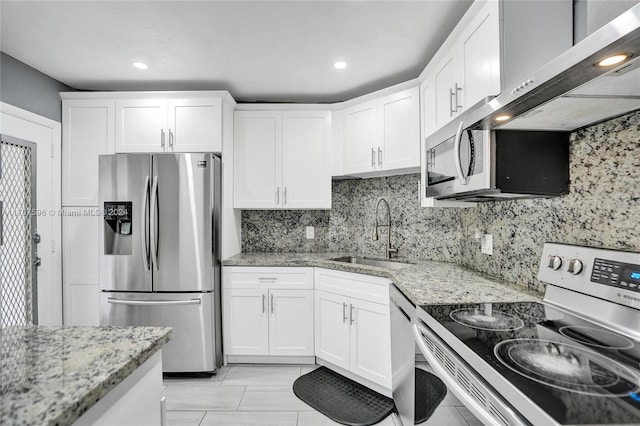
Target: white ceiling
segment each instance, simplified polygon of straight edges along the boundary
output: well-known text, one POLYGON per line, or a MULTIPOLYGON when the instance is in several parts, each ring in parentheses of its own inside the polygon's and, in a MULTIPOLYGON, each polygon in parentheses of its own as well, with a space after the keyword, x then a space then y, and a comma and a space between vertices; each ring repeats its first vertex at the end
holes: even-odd
POLYGON ((377 1, 133 1, 2 1, 0 5, 1 30, 0 47, 3 52, 77 89, 94 90, 229 90, 235 99, 241 101, 297 102, 332 102, 341 101, 417 77, 470 5, 472 0, 377 1), (335 60, 345 60, 350 66, 340 72, 332 67, 335 60), (145 72, 132 67, 132 61, 143 61, 150 66, 145 72))

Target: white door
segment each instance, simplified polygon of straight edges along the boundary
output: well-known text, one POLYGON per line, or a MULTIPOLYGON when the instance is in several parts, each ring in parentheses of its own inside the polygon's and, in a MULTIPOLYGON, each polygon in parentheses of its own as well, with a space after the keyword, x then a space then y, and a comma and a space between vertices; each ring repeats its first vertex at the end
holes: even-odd
POLYGON ((349 369, 350 358, 349 353, 350 349, 349 298, 324 291, 316 290, 315 301, 316 314, 315 323, 315 352, 316 356, 332 363, 342 368, 349 369))
POLYGON ((267 111, 236 111, 234 115, 234 208, 274 208, 282 203, 281 175, 281 155, 280 151, 282 135, 282 113, 267 111))
POLYGON ((390 315, 389 306, 351 298, 352 307, 350 351, 350 370, 354 373, 381 385, 387 388, 391 388, 390 330, 390 315))
POLYGON ((314 356, 314 323, 313 290, 286 290, 270 289, 269 294, 269 308, 270 312, 269 325, 269 355, 275 355, 314 356))
POLYGON ((224 299, 224 341, 225 353, 229 355, 268 355, 269 347, 269 335, 267 291, 258 289, 226 289, 224 299))
POLYGON ((99 309, 99 262, 98 227, 103 226, 103 222, 98 215, 89 216, 84 214, 89 209, 65 207, 63 219, 64 236, 63 247, 64 255, 63 259, 64 281, 64 324, 72 326, 100 326, 99 309))
POLYGON ((282 178, 283 190, 282 207, 288 209, 311 208, 331 208, 331 181, 330 168, 327 163, 330 126, 330 113, 326 111, 295 111, 297 112, 283 112, 282 167, 282 178))
POLYGON ((168 99, 168 128, 169 138, 167 147, 170 152, 213 152, 220 153, 222 149, 222 102, 220 98, 198 98, 194 99, 168 99))
POLYGON ((64 175, 62 181, 62 203, 66 206, 98 206, 98 155, 114 153, 115 100, 63 100, 63 121, 64 129, 63 136, 62 167, 64 175))
POLYGON ((420 116, 419 87, 415 87, 379 99, 379 105, 380 121, 383 125, 383 136, 384 142, 379 153, 378 166, 385 170, 391 170, 400 168, 420 166, 420 116))
POLYGON ((167 150, 169 139, 167 127, 167 101, 163 99, 133 99, 129 100, 116 100, 116 133, 115 140, 117 153, 138 152, 163 152, 167 150))
POLYGON ((421 95, 421 121, 422 129, 421 140, 423 140, 437 130, 436 117, 436 100, 434 86, 434 80, 432 76, 428 76, 426 80, 420 85, 421 95))
POLYGON ((37 149, 37 174, 36 201, 38 211, 43 213, 37 219, 37 230, 41 237, 41 241, 37 248, 42 262, 38 270, 38 324, 43 325, 62 325, 61 223, 60 211, 61 205, 61 163, 60 159, 61 139, 61 127, 60 123, 4 103, 0 103, 0 133, 36 143, 37 149))
POLYGON ((373 100, 368 102, 351 107, 344 110, 344 128, 345 132, 344 145, 344 174, 366 172, 375 170, 378 159, 377 149, 381 146, 382 141, 379 136, 379 128, 377 108, 377 100, 373 100))
MULTIPOLYGON (((456 107, 456 89, 458 66, 456 58, 452 54, 445 58, 435 72, 435 78, 436 114, 436 120, 437 128, 441 127, 452 119, 457 114, 456 107)), ((462 87, 459 84, 458 88, 462 87)))
POLYGON ((499 12, 497 2, 488 2, 485 8, 474 20, 462 36, 462 50, 464 70, 464 79, 463 90, 460 97, 464 109, 472 106, 487 96, 499 94, 501 90, 500 61, 500 37, 499 12))

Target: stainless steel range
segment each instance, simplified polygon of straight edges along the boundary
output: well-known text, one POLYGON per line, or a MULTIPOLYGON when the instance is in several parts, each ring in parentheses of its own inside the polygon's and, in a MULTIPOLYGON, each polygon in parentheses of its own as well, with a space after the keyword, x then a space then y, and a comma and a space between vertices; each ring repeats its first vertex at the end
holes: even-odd
POLYGON ((464 305, 426 305, 418 308, 414 331, 420 349, 438 375, 446 382, 449 389, 485 424, 512 425, 640 424, 640 254, 577 246, 547 243, 543 249, 538 278, 548 285, 542 302, 493 303, 464 305))

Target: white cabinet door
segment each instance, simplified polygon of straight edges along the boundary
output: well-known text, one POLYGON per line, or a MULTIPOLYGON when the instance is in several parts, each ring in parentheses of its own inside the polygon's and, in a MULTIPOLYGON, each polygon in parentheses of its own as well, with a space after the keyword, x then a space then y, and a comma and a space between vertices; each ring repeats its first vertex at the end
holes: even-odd
POLYGON ((351 326, 350 351, 350 368, 352 372, 381 385, 387 388, 391 387, 390 329, 390 317, 389 306, 352 298, 350 309, 351 326))
POLYGON ((315 352, 316 356, 321 358, 345 369, 349 369, 350 359, 350 343, 349 304, 349 298, 324 291, 316 290, 315 299, 316 316, 315 321, 315 352))
POLYGON ((231 355, 268 355, 269 347, 269 330, 267 304, 267 290, 241 289, 226 289, 224 299, 224 343, 225 353, 231 355))
POLYGON ((168 99, 168 131, 169 137, 167 149, 172 152, 222 152, 222 102, 220 98, 195 98, 193 99, 168 99))
POLYGON ((457 93, 459 98, 462 85, 458 85, 458 78, 459 70, 458 59, 454 56, 453 52, 443 60, 436 70, 434 76, 434 83, 436 102, 436 123, 438 128, 449 122, 457 113, 456 89, 458 89, 457 93))
POLYGON ((281 177, 281 156, 278 150, 282 136, 282 113, 269 111, 235 111, 234 119, 234 208, 274 208, 279 205, 283 195, 280 187, 281 177))
POLYGON ((373 100, 345 109, 344 112, 344 128, 345 132, 344 147, 344 174, 374 171, 378 160, 378 156, 377 147, 382 148, 382 139, 378 131, 379 127, 378 121, 379 117, 378 112, 377 100, 373 100))
POLYGON ((270 289, 269 294, 269 355, 283 355, 314 356, 314 327, 313 290, 286 290, 270 289))
POLYGON ((115 107, 115 100, 63 100, 62 185, 62 206, 98 206, 98 155, 114 153, 115 107))
POLYGON ((167 122, 167 99, 132 99, 130 100, 116 100, 116 152, 163 152, 169 141, 169 137, 166 126, 167 122))
POLYGON ((424 140, 424 139, 436 131, 437 127, 436 120, 436 100, 434 84, 434 80, 432 76, 428 76, 420 86, 421 108, 421 127, 422 131, 421 138, 421 144, 424 140))
POLYGON ((62 249, 64 254, 63 265, 64 325, 87 325, 95 326, 99 325, 99 283, 98 264, 99 260, 98 227, 102 225, 100 217, 96 215, 92 216, 82 214, 84 209, 69 209, 65 208, 65 212, 70 212, 62 217, 63 234, 62 249))
POLYGON ((391 170, 412 167, 419 167, 420 163, 419 149, 420 145, 420 133, 419 88, 418 86, 381 98, 378 103, 380 116, 379 121, 383 125, 381 130, 383 138, 382 147, 377 147, 378 152, 377 167, 386 170, 391 170))
POLYGON ((289 209, 316 208, 331 208, 331 183, 330 168, 327 163, 330 134, 330 113, 326 111, 285 111, 283 115, 282 160, 282 207, 289 209))
POLYGON ((486 6, 482 9, 462 35, 461 40, 461 49, 464 79, 462 85, 462 90, 459 97, 463 109, 467 109, 488 96, 499 94, 501 90, 500 61, 500 28, 498 2, 488 2, 486 6))

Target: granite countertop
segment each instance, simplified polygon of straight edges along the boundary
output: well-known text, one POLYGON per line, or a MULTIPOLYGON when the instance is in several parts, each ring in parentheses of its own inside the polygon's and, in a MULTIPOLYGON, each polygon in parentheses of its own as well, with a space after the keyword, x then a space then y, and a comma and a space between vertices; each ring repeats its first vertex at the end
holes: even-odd
POLYGON ((66 425, 71 424, 155 353, 171 339, 171 328, 163 327, 86 327, 29 326, 25 327, 9 327, 0 329, 0 425, 66 425))
POLYGON ((299 267, 303 266, 318 267, 389 278, 415 305, 512 302, 519 301, 534 301, 542 299, 541 293, 530 290, 523 284, 509 283, 454 263, 409 259, 392 259, 413 264, 407 268, 392 270, 386 268, 340 262, 331 259, 344 256, 373 257, 346 253, 241 253, 223 261, 223 266, 268 266, 299 267))

